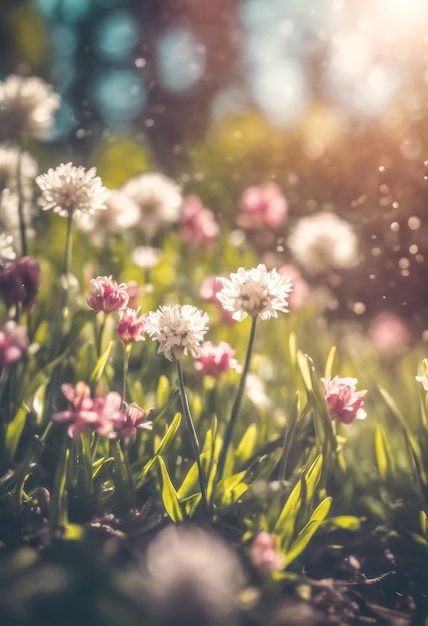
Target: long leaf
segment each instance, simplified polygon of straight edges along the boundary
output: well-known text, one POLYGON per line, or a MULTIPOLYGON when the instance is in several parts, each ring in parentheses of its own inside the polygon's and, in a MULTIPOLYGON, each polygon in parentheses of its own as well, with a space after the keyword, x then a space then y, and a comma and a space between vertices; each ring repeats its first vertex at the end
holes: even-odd
POLYGON ((174 523, 183 521, 183 516, 177 494, 171 480, 165 463, 161 456, 156 457, 160 467, 162 479, 162 499, 166 512, 174 523))
POLYGON ((25 405, 21 405, 12 421, 9 424, 6 431, 6 446, 10 461, 12 461, 15 455, 28 413, 28 409, 25 405))
POLYGON ((296 558, 301 554, 308 544, 313 536, 327 516, 331 506, 332 501, 332 497, 327 497, 320 503, 312 515, 309 521, 300 532, 295 541, 291 544, 290 548, 286 553, 286 564, 287 566, 296 558))
POLYGON ((155 455, 163 455, 172 442, 173 439, 180 425, 182 416, 181 413, 177 412, 174 417, 172 421, 165 434, 157 446, 155 450, 155 455))

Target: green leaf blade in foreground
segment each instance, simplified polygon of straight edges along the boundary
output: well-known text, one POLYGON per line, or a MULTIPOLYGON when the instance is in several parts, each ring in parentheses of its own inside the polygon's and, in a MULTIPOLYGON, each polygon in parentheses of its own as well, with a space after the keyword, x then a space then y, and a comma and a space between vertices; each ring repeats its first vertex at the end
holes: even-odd
POLYGON ((326 497, 316 508, 308 522, 300 532, 296 539, 292 543, 289 550, 286 553, 286 564, 287 566, 301 554, 308 544, 315 533, 324 521, 330 510, 332 502, 332 497, 326 497))
POLYGON ((166 512, 174 523, 177 523, 183 521, 183 517, 177 493, 173 485, 164 461, 159 455, 156 458, 159 464, 162 478, 162 499, 166 512))

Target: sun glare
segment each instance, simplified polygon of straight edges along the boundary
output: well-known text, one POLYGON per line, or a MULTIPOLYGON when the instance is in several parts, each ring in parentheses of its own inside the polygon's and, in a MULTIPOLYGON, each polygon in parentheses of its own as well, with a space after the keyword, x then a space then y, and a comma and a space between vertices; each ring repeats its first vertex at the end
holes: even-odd
POLYGON ((391 29, 395 35, 405 34, 425 27, 428 19, 428 4, 427 0, 379 0, 377 4, 371 5, 376 13, 376 17, 384 22, 385 29, 391 29))

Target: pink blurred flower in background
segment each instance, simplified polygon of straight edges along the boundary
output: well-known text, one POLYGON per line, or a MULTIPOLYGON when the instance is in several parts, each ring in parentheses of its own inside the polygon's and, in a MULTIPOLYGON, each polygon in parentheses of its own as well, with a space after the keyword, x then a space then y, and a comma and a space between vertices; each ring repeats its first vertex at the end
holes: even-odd
POLYGON ((117 325, 116 331, 119 339, 125 343, 130 343, 136 341, 144 341, 145 339, 144 333, 145 329, 145 321, 146 315, 138 316, 138 311, 128 307, 122 318, 117 325))
POLYGON ((310 293, 309 285, 306 281, 297 267, 291 264, 281 266, 278 270, 279 274, 283 276, 288 276, 293 284, 293 288, 289 295, 289 299, 288 303, 291 310, 296 310, 302 307, 308 300, 310 293))
POLYGON ((129 301, 129 295, 127 289, 127 285, 124 283, 119 284, 114 280, 112 276, 99 276, 90 281, 93 292, 87 295, 86 300, 89 308, 96 312, 103 311, 106 313, 125 309, 129 301))
POLYGON ((203 205, 201 200, 196 194, 185 197, 181 208, 180 223, 180 234, 184 241, 203 243, 209 243, 215 240, 219 233, 219 227, 215 219, 214 213, 203 205))
POLYGON ((373 319, 368 330, 368 335, 374 347, 381 352, 392 352, 406 347, 410 340, 410 334, 407 327, 400 317, 390 312, 382 312, 373 319))
POLYGON ((273 182, 268 182, 262 185, 249 187, 243 193, 240 199, 241 214, 238 217, 237 223, 243 230, 257 230, 261 228, 267 228, 273 231, 277 231, 286 221, 288 212, 288 203, 279 186, 273 182))
POLYGON ((129 280, 126 284, 126 289, 129 297, 128 304, 129 308, 137 309, 140 292, 140 287, 136 280, 129 280))
POLYGON ((357 378, 336 376, 333 378, 321 378, 325 391, 325 397, 327 405, 332 417, 337 418, 345 424, 349 424, 355 419, 365 419, 367 415, 366 411, 362 408, 364 403, 363 399, 367 392, 367 390, 356 391, 356 386, 358 382, 357 378))
POLYGON ((235 350, 227 343, 223 341, 216 345, 208 341, 202 345, 200 357, 196 360, 194 365, 196 370, 203 375, 217 376, 232 369, 236 369, 237 363, 234 357, 235 355, 235 350))
POLYGON ((28 346, 27 332, 25 326, 19 326, 15 321, 8 321, 0 331, 0 373, 7 366, 20 360, 24 354, 27 354, 28 346))
POLYGON ((112 438, 116 436, 115 428, 123 422, 123 415, 121 412, 121 396, 115 392, 110 392, 104 397, 99 397, 91 398, 90 387, 80 380, 74 387, 72 384, 64 383, 61 387, 63 394, 72 405, 73 409, 57 412, 52 415, 52 420, 56 422, 63 422, 69 424, 67 433, 70 437, 75 438, 89 426, 102 435, 112 438))
POLYGON ((211 276, 205 279, 202 283, 199 292, 201 298, 206 301, 215 304, 221 314, 221 318, 222 322, 229 324, 235 323, 232 312, 225 310, 217 296, 218 292, 222 290, 223 286, 220 280, 217 277, 211 276))
POLYGON ((253 543, 250 549, 250 557, 253 564, 257 569, 264 573, 270 573, 283 569, 285 562, 284 556, 276 551, 276 538, 264 531, 260 531, 253 543))

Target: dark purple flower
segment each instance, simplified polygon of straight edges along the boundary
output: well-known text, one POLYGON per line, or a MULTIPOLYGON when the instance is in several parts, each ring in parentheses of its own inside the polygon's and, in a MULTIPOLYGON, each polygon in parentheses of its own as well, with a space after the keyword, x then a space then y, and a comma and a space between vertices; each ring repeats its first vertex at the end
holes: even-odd
POLYGON ((0 295, 5 301, 8 306, 15 304, 22 304, 24 308, 31 308, 34 302, 37 293, 40 288, 40 265, 36 260, 28 257, 23 257, 18 260, 10 262, 4 267, 0 267, 0 295))

